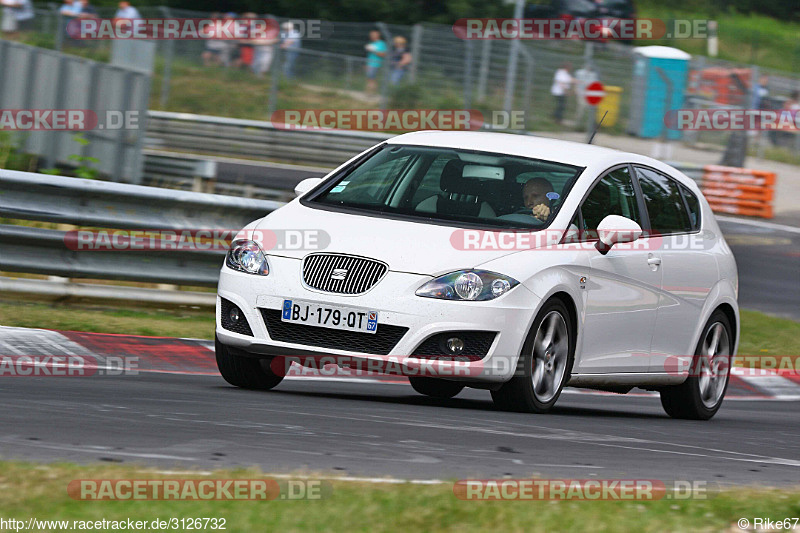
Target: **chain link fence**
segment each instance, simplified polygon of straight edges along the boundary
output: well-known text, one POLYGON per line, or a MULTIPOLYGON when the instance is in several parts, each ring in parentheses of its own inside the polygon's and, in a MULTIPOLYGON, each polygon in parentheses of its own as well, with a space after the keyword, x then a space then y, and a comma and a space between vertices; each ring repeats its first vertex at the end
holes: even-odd
MULTIPOLYGON (((378 23, 334 22, 332 33, 322 38, 303 38, 294 58, 274 44, 270 67, 263 77, 248 71, 247 65, 231 60, 212 67, 203 58, 208 43, 200 40, 157 41, 154 108, 215 114, 205 109, 187 109, 182 87, 224 74, 220 71, 243 71, 233 79, 242 91, 251 91, 257 101, 245 110, 226 106, 225 112, 235 117, 268 120, 274 110, 293 108, 383 108, 478 109, 488 118, 493 110, 524 111, 526 129, 536 131, 586 131, 591 122, 579 91, 573 91, 567 98, 566 120, 558 124, 553 118, 556 102, 550 91, 556 69, 569 62, 574 72, 591 64, 598 80, 617 94, 614 120, 603 126, 603 132, 626 133, 634 78, 634 47, 613 42, 555 41, 521 41, 517 70, 509 74, 511 41, 496 40, 472 41, 459 39, 448 25, 425 23, 409 26, 378 23), (413 59, 401 83, 391 84, 389 53, 384 60, 374 92, 367 91, 365 71, 367 62, 365 48, 371 30, 378 30, 390 49, 393 37, 404 36, 413 59)), ((774 105, 783 105, 800 86, 800 73, 775 71, 696 56, 691 62, 690 84, 687 90, 686 107, 750 107, 755 80, 768 75, 768 93, 774 105), (711 83, 695 83, 711 76, 728 80, 711 83), (736 74, 745 86, 730 89, 736 74)), ((65 34, 66 21, 53 4, 49 9, 38 9, 29 43, 76 53, 105 62, 110 58, 111 41, 76 41, 65 34)), ((772 149, 784 150, 791 157, 800 158, 800 135, 788 133, 775 138, 757 133, 758 156, 772 149)), ((161 7, 140 7, 141 17, 208 18, 210 13, 161 7)), ((684 140, 690 143, 724 146, 729 136, 726 132, 685 133, 684 140)), ((98 9, 100 17, 112 17, 114 9, 98 9)), ((232 58, 238 54, 237 43, 230 43, 232 58)))

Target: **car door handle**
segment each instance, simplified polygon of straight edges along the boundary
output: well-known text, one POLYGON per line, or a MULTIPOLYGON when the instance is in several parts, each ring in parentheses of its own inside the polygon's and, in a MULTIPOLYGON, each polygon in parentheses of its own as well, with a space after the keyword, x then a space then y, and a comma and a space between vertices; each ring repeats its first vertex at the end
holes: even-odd
POLYGON ((661 258, 657 257, 649 257, 647 260, 648 265, 655 266, 657 266, 661 264, 661 258))

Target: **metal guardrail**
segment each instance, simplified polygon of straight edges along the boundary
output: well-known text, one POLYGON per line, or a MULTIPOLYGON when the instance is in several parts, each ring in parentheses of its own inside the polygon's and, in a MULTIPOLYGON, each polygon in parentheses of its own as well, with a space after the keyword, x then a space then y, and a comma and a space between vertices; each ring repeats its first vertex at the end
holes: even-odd
MULTIPOLYGON (((235 230, 283 205, 278 202, 98 181, 47 175, 0 170, 0 217, 57 223, 96 228, 152 230, 235 230)), ((124 253, 111 251, 76 251, 67 246, 68 231, 0 223, 0 271, 20 272, 79 278, 122 280, 195 286, 216 286, 223 251, 148 251, 128 250, 124 253)))
POLYGON ((145 143, 151 148, 247 158, 272 160, 334 167, 391 136, 373 132, 316 130, 310 131, 287 130, 276 127, 270 122, 157 111, 148 111, 148 137, 145 143))

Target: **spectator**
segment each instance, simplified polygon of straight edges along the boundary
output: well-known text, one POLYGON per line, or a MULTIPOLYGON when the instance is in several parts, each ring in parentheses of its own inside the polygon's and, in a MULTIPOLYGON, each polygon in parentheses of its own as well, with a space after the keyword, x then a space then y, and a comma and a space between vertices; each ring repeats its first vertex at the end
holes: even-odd
POLYGON ((564 63, 555 73, 551 89, 551 93, 555 98, 556 102, 553 118, 557 124, 562 124, 566 105, 566 96, 572 85, 574 80, 571 74, 571 63, 564 63))
POLYGON ((769 96, 768 81, 768 76, 761 76, 753 89, 752 98, 752 109, 765 109, 766 100, 769 96))
POLYGON ((3 5, 2 16, 2 21, 0 21, 0 32, 15 35, 18 31, 31 29, 34 16, 33 6, 30 0, 0 0, 0 5, 3 5))
MULTIPOLYGON (((209 38, 205 42, 205 48, 201 56, 204 66, 215 66, 223 64, 224 54, 227 44, 225 40, 209 38)), ((215 24, 222 18, 221 13, 212 13, 210 17, 215 24)), ((215 27, 208 32, 213 36, 215 33, 215 27)))
POLYGON ((576 114, 576 124, 581 124, 588 105, 585 99, 586 89, 591 83, 598 81, 598 76, 591 63, 587 63, 582 68, 577 70, 575 74, 576 104, 577 111, 576 114))
POLYGON ((126 1, 121 1, 118 5, 118 9, 114 17, 116 19, 140 19, 141 17, 138 11, 135 7, 131 6, 130 2, 126 1))
MULTIPOLYGON (((250 41, 254 49, 254 54, 251 67, 253 72, 259 77, 263 77, 266 72, 269 71, 274 57, 274 49, 279 40, 278 33, 268 32, 264 38, 254 39, 250 41)), ((250 14, 244 15, 250 18, 256 18, 256 14, 250 14)))
POLYGON ((376 79, 383 64, 384 58, 387 52, 387 44, 381 38, 380 32, 376 30, 372 30, 369 35, 371 42, 364 46, 368 53, 367 56, 366 69, 367 85, 366 89, 368 93, 375 93, 377 88, 377 83, 376 79))
POLYGON ((407 40, 401 36, 397 36, 393 38, 394 50, 391 57, 391 62, 392 70, 390 79, 391 85, 397 85, 404 77, 412 60, 412 55, 407 49, 407 40))
MULTIPOLYGON (((237 42, 237 51, 238 49, 237 57, 234 61, 234 65, 238 68, 252 68, 255 48, 252 39, 242 39, 237 42)), ((241 18, 254 18, 257 16, 253 13, 244 13, 241 18)))
POLYGON ((281 35, 282 41, 280 45, 285 54, 285 60, 283 66, 283 73, 285 77, 290 79, 294 77, 294 67, 297 57, 302 46, 301 37, 301 33, 295 27, 293 23, 287 21, 282 24, 282 30, 281 35))
POLYGON ((88 18, 99 18, 99 15, 95 7, 90 4, 90 0, 80 0, 81 5, 80 10, 78 17, 83 19, 88 18))
POLYGON ((80 0, 65 0, 59 10, 59 13, 63 16, 67 17, 70 19, 78 16, 81 12, 81 8, 82 6, 80 0))

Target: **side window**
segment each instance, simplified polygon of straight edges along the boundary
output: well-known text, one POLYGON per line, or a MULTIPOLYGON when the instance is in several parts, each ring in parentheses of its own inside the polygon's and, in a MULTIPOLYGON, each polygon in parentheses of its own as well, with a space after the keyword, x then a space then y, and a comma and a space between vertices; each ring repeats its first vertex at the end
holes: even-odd
POLYGON ((678 182, 650 169, 635 167, 649 216, 652 230, 657 233, 662 234, 680 233, 692 231, 692 224, 688 213, 683 202, 678 182))
POLYGON ((581 211, 583 222, 582 230, 586 232, 583 240, 593 239, 597 238, 597 228, 600 222, 608 215, 620 215, 631 219, 642 225, 635 192, 628 166, 613 170, 605 175, 593 188, 581 205, 581 211))
POLYGON ((679 184, 681 191, 688 206, 691 226, 693 231, 696 231, 700 229, 701 220, 700 207, 699 201, 695 194, 691 192, 688 188, 681 184, 679 184))

